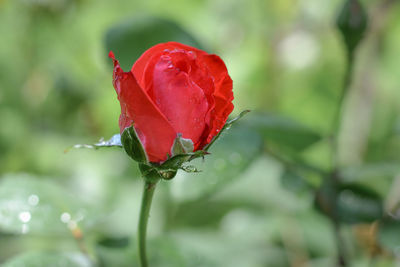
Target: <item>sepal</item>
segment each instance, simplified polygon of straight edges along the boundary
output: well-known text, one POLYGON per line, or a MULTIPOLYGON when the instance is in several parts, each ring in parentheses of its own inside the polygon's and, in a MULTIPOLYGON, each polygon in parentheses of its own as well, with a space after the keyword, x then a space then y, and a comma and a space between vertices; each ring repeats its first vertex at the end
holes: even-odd
POLYGON ((183 170, 187 172, 199 172, 193 165, 183 166, 183 164, 192 160, 196 158, 203 157, 209 153, 200 149, 199 151, 183 154, 179 154, 172 157, 168 159, 163 163, 159 165, 154 163, 143 164, 139 164, 140 172, 141 170, 142 175, 146 181, 153 182, 160 179, 169 180, 175 177, 176 174, 179 169, 183 170))
POLYGON ((177 136, 174 141, 173 145, 171 149, 171 155, 173 156, 181 154, 185 154, 193 152, 194 148, 194 145, 192 140, 190 139, 182 138, 182 134, 178 132, 177 136))
POLYGON ((104 138, 101 138, 97 143, 93 144, 76 144, 72 146, 65 149, 64 152, 67 153, 70 149, 75 148, 82 148, 97 149, 105 147, 122 147, 121 139, 121 135, 119 134, 115 134, 108 140, 104 140, 104 138))
POLYGON ((210 143, 205 146, 203 150, 205 151, 209 151, 208 150, 211 146, 221 135, 225 130, 229 130, 231 126, 245 115, 251 111, 249 110, 244 110, 236 117, 232 119, 227 121, 223 127, 218 133, 211 141, 210 143))
POLYGON ((121 142, 126 152, 131 158, 140 163, 148 163, 148 158, 143 146, 139 138, 133 125, 132 126, 125 128, 121 136, 121 142))

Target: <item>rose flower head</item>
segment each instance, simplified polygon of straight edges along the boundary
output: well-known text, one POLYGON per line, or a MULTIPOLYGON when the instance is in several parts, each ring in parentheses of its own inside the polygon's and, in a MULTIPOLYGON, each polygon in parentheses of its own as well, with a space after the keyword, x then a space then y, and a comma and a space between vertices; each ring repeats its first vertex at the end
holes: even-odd
POLYGON ((225 65, 221 58, 216 55, 176 42, 169 42, 156 45, 145 51, 135 63, 130 71, 124 72, 112 52, 108 55, 114 60, 113 83, 121 108, 119 123, 122 143, 127 153, 134 159, 143 165, 144 169, 155 168, 165 165, 169 169, 179 168, 182 163, 199 155, 203 156, 210 145, 223 129, 229 115, 233 109, 232 81, 225 65))

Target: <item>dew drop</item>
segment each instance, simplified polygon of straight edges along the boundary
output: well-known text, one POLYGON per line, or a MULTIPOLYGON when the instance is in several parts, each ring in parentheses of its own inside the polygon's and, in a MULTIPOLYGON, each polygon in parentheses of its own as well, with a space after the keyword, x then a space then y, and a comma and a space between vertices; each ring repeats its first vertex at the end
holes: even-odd
POLYGON ((174 69, 174 66, 170 61, 167 65, 167 70, 171 70, 174 69))
POLYGON ((68 223, 71 219, 71 215, 69 213, 65 212, 61 214, 60 219, 63 223, 68 223))
POLYGON ((26 223, 30 221, 31 219, 31 213, 27 211, 23 211, 25 212, 20 212, 19 215, 20 222, 21 221, 24 223, 26 223))
POLYGON ((29 196, 28 199, 28 203, 29 205, 34 206, 38 205, 39 201, 39 197, 37 195, 33 194, 29 196))
POLYGON ((196 58, 196 54, 192 51, 187 52, 188 55, 191 60, 197 59, 196 58))

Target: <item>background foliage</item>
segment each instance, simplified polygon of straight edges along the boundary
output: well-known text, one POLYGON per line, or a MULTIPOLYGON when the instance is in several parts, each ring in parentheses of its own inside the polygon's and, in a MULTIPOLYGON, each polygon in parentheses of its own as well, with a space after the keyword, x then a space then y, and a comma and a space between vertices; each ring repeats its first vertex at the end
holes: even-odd
POLYGON ((171 1, 17 0, 1 0, 0 5, 0 260, 6 266, 136 266, 135 234, 142 183, 136 165, 119 148, 63 151, 75 143, 93 143, 101 137, 107 138, 118 132, 119 105, 111 82, 112 62, 106 57, 112 48, 126 71, 142 52, 157 42, 175 40, 219 54, 225 61, 234 82, 235 114, 250 108, 252 113, 233 126, 211 150, 211 155, 194 163, 203 172, 195 174, 180 173, 171 181, 161 182, 153 204, 149 228, 149 253, 152 266, 334 266, 343 259, 348 266, 393 266, 399 261, 400 235, 399 193, 400 189, 400 94, 399 85, 400 7, 395 0, 361 0, 369 18, 366 35, 356 51, 351 82, 340 108, 338 150, 332 149, 335 138, 334 119, 339 107, 347 67, 345 43, 334 22, 346 1, 294 0, 269 1, 221 0, 171 1))

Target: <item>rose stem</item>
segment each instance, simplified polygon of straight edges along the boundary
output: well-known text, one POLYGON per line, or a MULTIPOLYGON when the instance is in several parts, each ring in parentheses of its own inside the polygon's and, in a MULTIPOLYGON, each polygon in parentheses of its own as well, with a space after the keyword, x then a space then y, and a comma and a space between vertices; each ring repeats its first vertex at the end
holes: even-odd
POLYGON ((142 197, 141 207, 140 211, 138 227, 138 237, 137 235, 138 243, 138 247, 140 266, 143 267, 148 267, 146 252, 146 232, 150 209, 154 192, 156 187, 156 183, 154 182, 145 181, 144 186, 142 197))

